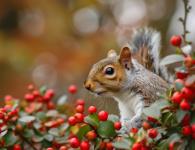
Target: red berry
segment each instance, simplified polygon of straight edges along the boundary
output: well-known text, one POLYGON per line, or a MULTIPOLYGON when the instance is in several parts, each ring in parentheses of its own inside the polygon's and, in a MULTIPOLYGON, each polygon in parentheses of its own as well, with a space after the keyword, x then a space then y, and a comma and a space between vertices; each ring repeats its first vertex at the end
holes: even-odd
POLYGON ((4 108, 6 111, 6 112, 11 111, 12 108, 13 107, 9 105, 5 105, 4 108))
POLYGON ((77 122, 80 123, 84 121, 84 115, 81 113, 77 113, 73 116, 75 116, 77 122))
POLYGON ((80 142, 79 142, 78 138, 74 137, 70 139, 69 140, 70 146, 73 148, 78 148, 80 146, 80 142))
POLYGON ((108 118, 108 113, 105 111, 101 111, 98 113, 98 117, 100 121, 106 121, 108 118))
POLYGON ((180 79, 176 79, 174 83, 174 84, 178 84, 183 85, 185 84, 184 80, 180 79))
POLYGON ((195 123, 191 125, 192 133, 195 133, 195 123))
POLYGON ((185 66, 189 68, 193 66, 193 60, 191 56, 187 56, 186 58, 185 56, 184 62, 185 66))
POLYGON ((181 92, 183 93, 185 99, 188 100, 192 99, 194 97, 193 92, 193 90, 189 89, 191 88, 184 87, 181 92))
POLYGON ((141 150, 142 146, 142 144, 140 143, 134 143, 132 147, 132 150, 141 150))
POLYGON ((65 146, 61 146, 59 150, 67 150, 69 149, 65 146))
POLYGON ((76 105, 84 105, 85 103, 86 102, 82 99, 78 99, 76 102, 76 105))
POLYGON ((190 135, 192 130, 190 126, 184 126, 182 129, 182 134, 185 136, 189 136, 190 135))
POLYGON ((176 104, 180 104, 180 103, 184 97, 183 98, 183 94, 179 92, 175 92, 171 98, 172 102, 176 104))
POLYGON ((30 94, 26 94, 24 98, 26 98, 24 99, 30 102, 34 101, 34 97, 35 99, 34 95, 30 94))
POLYGON ((185 100, 183 100, 180 104, 180 108, 183 110, 188 111, 186 110, 190 110, 191 106, 190 106, 189 102, 188 102, 185 100))
POLYGON ((76 112, 81 113, 85 112, 84 111, 84 106, 82 105, 77 105, 76 108, 76 112))
POLYGON ((51 99, 50 94, 49 96, 46 92, 45 95, 43 97, 43 101, 45 102, 49 102, 51 99))
POLYGON ((91 114, 96 113, 97 110, 95 106, 91 106, 88 108, 88 112, 91 114))
POLYGON ((179 35, 175 35, 171 37, 170 42, 173 46, 180 47, 182 40, 181 36, 179 35))
POLYGON ((40 96, 40 92, 38 90, 34 90, 33 93, 34 96, 36 97, 40 96))
POLYGON ((14 98, 10 95, 6 95, 4 98, 5 102, 8 102, 12 100, 14 98))
POLYGON ((49 89, 46 91, 46 95, 48 95, 51 99, 54 95, 55 94, 53 89, 49 89))
POLYGON ((74 126, 77 122, 75 117, 73 116, 72 116, 68 118, 68 121, 69 125, 74 126))
POLYGON ((33 84, 29 84, 27 88, 29 89, 27 90, 33 90, 34 89, 34 85, 33 84))
POLYGON ((0 112, 0 119, 4 119, 4 113, 2 112, 0 112))
POLYGON ((111 142, 107 142, 109 143, 106 143, 106 150, 113 150, 114 148, 112 143, 111 142))
POLYGON ((101 150, 105 150, 106 144, 107 143, 102 141, 100 144, 99 149, 101 150))
POLYGON ((50 147, 48 148, 46 149, 48 150, 54 150, 54 148, 50 147))
POLYGON ((150 116, 149 117, 148 115, 147 120, 151 122, 156 123, 158 122, 158 120, 150 116))
POLYGON ((82 141, 80 145, 80 150, 89 150, 90 149, 90 145, 89 142, 85 141, 82 141))
POLYGON ((15 109, 10 112, 11 116, 14 116, 18 114, 18 110, 16 109, 15 109))
POLYGON ((182 120, 181 123, 182 121, 182 126, 186 126, 190 124, 190 115, 188 114, 186 114, 182 120))
POLYGON ((64 119, 62 118, 58 118, 56 121, 60 124, 64 123, 64 119))
POLYGON ((153 129, 149 129, 148 132, 148 136, 151 138, 156 138, 158 134, 158 131, 156 129, 152 128, 153 129))
POLYGON ((54 103, 50 101, 50 102, 47 103, 47 109, 54 109, 55 108, 55 104, 54 103))
POLYGON ((136 128, 131 128, 130 132, 134 134, 136 134, 138 131, 138 129, 136 128))
POLYGON ((179 71, 177 72, 176 73, 176 77, 179 79, 185 79, 188 75, 188 73, 186 72, 180 71, 182 72, 179 71))
POLYGON ((174 142, 171 142, 169 145, 169 150, 174 150, 174 142))
POLYGON ((15 144, 13 148, 13 150, 21 150, 21 146, 19 144, 15 144))
POLYGON ((151 128, 151 126, 148 122, 144 121, 142 124, 143 129, 147 130, 151 128))
POLYGON ((94 130, 87 132, 86 137, 88 140, 94 140, 97 136, 97 135, 94 130))
POLYGON ((114 127, 116 130, 120 130, 122 126, 121 127, 121 122, 116 122, 114 123, 114 127))
POLYGON ((77 87, 74 85, 70 85, 68 89, 68 90, 71 94, 75 94, 77 91, 77 87))

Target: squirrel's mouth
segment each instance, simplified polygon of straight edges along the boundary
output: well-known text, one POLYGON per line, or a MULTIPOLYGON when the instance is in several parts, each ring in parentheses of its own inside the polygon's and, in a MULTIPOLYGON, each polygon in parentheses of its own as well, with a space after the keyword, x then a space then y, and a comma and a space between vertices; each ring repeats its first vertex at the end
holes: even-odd
POLYGON ((102 95, 102 94, 106 93, 106 91, 103 91, 95 93, 98 95, 102 95))

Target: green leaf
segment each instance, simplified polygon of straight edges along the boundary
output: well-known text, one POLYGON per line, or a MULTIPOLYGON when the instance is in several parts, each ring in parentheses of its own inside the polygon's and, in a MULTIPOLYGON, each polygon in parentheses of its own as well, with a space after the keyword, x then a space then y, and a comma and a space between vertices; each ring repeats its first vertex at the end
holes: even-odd
POLYGON ((176 91, 181 91, 181 89, 185 86, 181 83, 177 82, 176 81, 175 86, 176 91))
POLYGON ((195 83, 195 75, 190 75, 192 76, 188 76, 185 82, 186 85, 193 85, 191 84, 195 83))
POLYGON ((151 116, 155 118, 159 118, 161 114, 161 109, 166 107, 171 105, 170 104, 168 101, 164 100, 160 100, 158 101, 157 101, 150 106, 151 107, 144 108, 143 113, 147 116, 151 116))
POLYGON ((176 113, 176 118, 178 123, 180 123, 184 117, 187 113, 187 112, 180 109, 178 109, 176 113))
POLYGON ((184 56, 175 54, 171 54, 173 55, 169 55, 165 57, 161 60, 160 65, 169 65, 170 64, 179 62, 184 61, 184 56))
POLYGON ((168 140, 168 143, 173 142, 173 143, 178 141, 182 138, 181 137, 178 133, 175 133, 170 136, 169 137, 167 140, 168 140))
POLYGON ((67 95, 64 95, 60 97, 57 101, 57 105, 64 105, 67 101, 68 98, 67 95))
POLYGON ((97 131, 99 135, 103 138, 110 138, 115 136, 116 134, 115 128, 114 127, 114 123, 113 122, 108 120, 109 121, 101 122, 100 123, 97 131))
POLYGON ((8 131, 8 132, 3 138, 5 142, 5 145, 6 147, 14 145, 17 141, 18 139, 18 137, 14 135, 15 134, 11 131, 8 131))
POLYGON ((23 134, 23 136, 27 138, 32 138, 30 137, 34 136, 34 134, 33 130, 27 128, 27 129, 24 130, 22 134, 23 134))
POLYGON ((54 110, 51 110, 47 112, 46 115, 48 117, 57 117, 59 115, 58 111, 54 110))
POLYGON ((191 149, 195 148, 195 141, 193 140, 192 139, 190 145, 191 149))
POLYGON ((119 141, 113 143, 113 146, 118 149, 125 149, 129 150, 131 145, 132 144, 130 140, 126 139, 123 139, 119 141))
POLYGON ((43 94, 44 96, 45 91, 46 93, 47 87, 46 86, 42 86, 39 90, 42 96, 43 94))
POLYGON ((46 119, 46 115, 45 112, 40 112, 36 113, 36 118, 37 118, 42 121, 46 119))
POLYGON ((168 144, 169 144, 167 140, 167 139, 161 141, 160 142, 157 147, 157 150, 167 150, 168 148, 168 144))
POLYGON ((39 135, 37 135, 35 134, 32 138, 33 141, 37 143, 38 142, 40 142, 44 140, 44 137, 39 135))
POLYGON ((175 114, 169 111, 164 113, 163 112, 161 119, 162 124, 168 126, 174 126, 178 125, 176 118, 176 116, 174 115, 175 114))
POLYGON ((77 136, 81 141, 82 139, 85 135, 85 134, 91 130, 91 127, 88 125, 84 125, 83 127, 79 128, 79 133, 78 131, 77 136))
POLYGON ((52 146, 52 142, 45 140, 44 140, 41 142, 43 147, 46 148, 51 147, 52 146))
POLYGON ((95 127, 98 127, 99 123, 99 120, 97 114, 91 114, 87 116, 86 116, 84 120, 85 122, 95 127))
POLYGON ((8 130, 7 129, 2 131, 0 133, 0 138, 7 134, 8 130))
POLYGON ((64 144, 68 142, 68 138, 66 137, 57 137, 56 136, 55 141, 60 144, 64 144))
POLYGON ((54 138, 53 135, 49 134, 45 134, 47 135, 44 135, 44 139, 48 141, 52 142, 54 138))
POLYGON ((24 116, 20 118, 19 121, 26 123, 28 123, 34 121, 36 118, 33 116, 24 116))
POLYGON ((194 124, 195 122, 195 112, 192 112, 191 117, 191 124, 194 124))
POLYGON ((108 120, 113 121, 111 122, 116 122, 120 120, 118 116, 116 115, 111 114, 108 116, 108 120))
POLYGON ((50 134, 54 136, 60 136, 58 128, 52 128, 48 131, 49 133, 50 134))

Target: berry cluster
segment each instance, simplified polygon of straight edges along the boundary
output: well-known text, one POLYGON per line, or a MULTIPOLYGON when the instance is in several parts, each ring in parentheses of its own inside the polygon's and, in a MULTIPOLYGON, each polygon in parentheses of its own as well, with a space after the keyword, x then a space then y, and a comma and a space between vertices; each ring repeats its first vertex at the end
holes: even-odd
MULTIPOLYGON (((183 69, 177 70, 176 72, 176 76, 177 78, 174 83, 174 91, 171 98, 171 101, 174 105, 174 109, 178 110, 177 111, 177 112, 181 112, 183 115, 180 122, 182 129, 181 127, 181 132, 183 135, 183 136, 187 137, 191 136, 194 140, 195 138, 195 134, 194 130, 195 122, 192 121, 195 108, 195 81, 194 76, 192 71, 195 66, 195 59, 192 54, 192 56, 188 54, 183 53, 184 59, 183 69)), ((178 36, 174 36, 173 38, 172 36, 171 43, 176 46, 182 45, 181 44, 182 40, 178 36), (178 42, 173 42, 173 41, 177 41, 178 42)))
POLYGON ((17 101, 9 95, 8 95, 4 98, 5 104, 6 105, 2 108, 0 108, 0 133, 1 133, 6 130, 7 130, 7 127, 8 129, 10 123, 17 121, 18 117, 18 113, 19 111, 17 103, 17 101))
MULTIPOLYGON (((158 101, 144 111, 146 117, 142 124, 142 128, 138 130, 136 129, 132 129, 130 134, 134 142, 132 146, 131 145, 132 150, 143 150, 159 148, 172 150, 189 148, 190 149, 194 149, 195 139, 195 119, 194 121, 195 115, 195 79, 194 75, 195 61, 195 53, 188 51, 182 50, 185 49, 181 47, 182 43, 182 38, 178 35, 171 37, 170 43, 175 46, 178 52, 179 59, 183 58, 181 62, 183 62, 182 67, 176 68, 176 79, 173 84, 173 88, 168 91, 168 96, 161 96, 167 100, 158 101), (156 111, 159 110, 159 112, 156 111)), ((174 57, 169 57, 172 59, 174 57)))
POLYGON ((118 121, 113 122, 108 119, 108 115, 109 116, 107 112, 102 110, 102 111, 97 112, 97 108, 94 106, 89 106, 87 111, 89 115, 84 115, 84 111, 85 101, 81 99, 78 99, 76 103, 75 111, 75 115, 68 117, 68 122, 71 127, 72 128, 76 128, 75 127, 79 129, 75 134, 73 132, 72 134, 69 138, 69 143, 72 148, 79 148, 82 150, 88 150, 93 147, 95 142, 96 147, 97 146, 99 146, 99 149, 103 149, 110 150, 114 149, 114 146, 112 144, 112 142, 116 136, 115 134, 116 134, 115 130, 117 131, 121 129, 121 123, 118 121), (107 128, 107 129, 110 133, 104 135, 103 130, 106 130, 103 128, 107 128), (109 131, 109 127, 111 127, 111 131, 109 131), (99 140, 99 144, 95 141, 99 140), (112 137, 112 140, 108 139, 112 137))
POLYGON ((53 90, 51 89, 46 89, 44 86, 43 88, 39 90, 35 88, 31 83, 29 86, 28 84, 28 88, 29 92, 26 94, 25 94, 24 98, 27 102, 31 103, 35 102, 45 104, 47 107, 47 109, 51 109, 55 108, 54 103, 51 101, 55 94, 53 90))

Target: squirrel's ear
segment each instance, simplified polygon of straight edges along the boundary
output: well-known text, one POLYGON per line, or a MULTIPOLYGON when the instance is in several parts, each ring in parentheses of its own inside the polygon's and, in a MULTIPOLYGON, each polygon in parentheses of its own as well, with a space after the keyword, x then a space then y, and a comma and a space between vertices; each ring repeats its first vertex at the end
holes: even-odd
POLYGON ((124 46, 121 50, 119 60, 119 61, 125 68, 129 70, 131 66, 131 53, 130 49, 128 45, 124 46))
POLYGON ((108 57, 113 57, 117 56, 117 54, 115 50, 112 49, 108 51, 107 56, 108 57))

